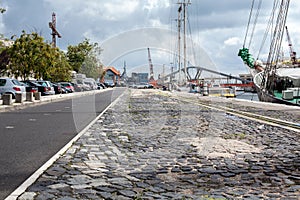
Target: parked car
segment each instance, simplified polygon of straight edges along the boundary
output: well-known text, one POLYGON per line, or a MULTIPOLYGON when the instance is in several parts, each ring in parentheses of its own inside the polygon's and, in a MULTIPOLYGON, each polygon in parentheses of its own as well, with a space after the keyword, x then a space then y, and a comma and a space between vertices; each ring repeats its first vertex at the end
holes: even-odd
POLYGON ((63 93, 62 89, 63 90, 61 86, 59 84, 53 83, 51 81, 51 86, 54 88, 55 94, 62 94, 63 93))
POLYGON ((152 85, 148 83, 140 83, 138 84, 132 85, 131 87, 138 89, 145 89, 154 88, 153 85, 152 85))
POLYGON ((73 87, 75 92, 79 92, 83 91, 83 89, 82 84, 79 84, 71 82, 71 83, 73 87))
POLYGON ((100 90, 101 89, 106 89, 107 87, 102 83, 97 83, 97 85, 98 87, 96 88, 100 90))
POLYGON ((62 86, 70 90, 68 91, 71 93, 75 91, 73 85, 71 83, 67 82, 59 82, 62 86))
POLYGON ((26 90, 25 86, 22 86, 22 85, 18 80, 10 78, 0 78, 0 93, 1 95, 6 94, 12 94, 12 97, 15 98, 15 95, 18 94, 25 94, 26 90))
POLYGON ((81 85, 83 89, 83 91, 90 91, 91 89, 91 88, 88 84, 82 83, 81 85))
POLYGON ((91 87, 83 82, 83 80, 77 80, 76 82, 82 89, 82 91, 90 91, 91 89, 91 87))
POLYGON ((38 87, 29 85, 28 83, 20 82, 23 87, 24 85, 26 92, 32 92, 33 93, 38 92, 38 87))
POLYGON ((61 91, 62 94, 70 93, 69 89, 63 86, 59 83, 55 83, 60 87, 61 91))
POLYGON ((89 90, 96 90, 97 88, 97 86, 96 86, 90 82, 85 82, 83 83, 89 87, 89 90))
POLYGON ((84 80, 83 78, 83 83, 87 85, 92 89, 90 90, 97 90, 98 87, 96 81, 92 78, 85 78, 84 80))
POLYGON ((103 83, 106 85, 104 86, 109 87, 115 87, 115 83, 112 81, 107 81, 103 83))
POLYGON ((46 91, 43 93, 46 95, 54 95, 55 93, 54 87, 53 87, 51 82, 49 81, 40 80, 36 81, 36 82, 41 85, 46 87, 46 91))
POLYGON ((148 86, 149 89, 153 89, 155 87, 153 85, 149 83, 148 86))
POLYGON ((49 90, 48 87, 40 85, 40 84, 35 81, 31 80, 24 80, 26 81, 22 81, 22 82, 34 87, 37 87, 38 88, 38 92, 41 92, 41 95, 47 95, 47 91, 49 90))

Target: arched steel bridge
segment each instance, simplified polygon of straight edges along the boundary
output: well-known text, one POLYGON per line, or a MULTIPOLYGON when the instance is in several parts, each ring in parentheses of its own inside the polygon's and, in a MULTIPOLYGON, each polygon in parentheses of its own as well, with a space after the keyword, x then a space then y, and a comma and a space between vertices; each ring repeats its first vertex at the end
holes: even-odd
MULTIPOLYGON (((190 66, 186 68, 187 70, 187 80, 190 81, 195 80, 199 80, 199 79, 201 75, 202 71, 206 71, 215 74, 230 78, 231 79, 235 79, 243 82, 244 83, 249 83, 253 81, 246 80, 239 77, 233 76, 231 74, 227 74, 222 72, 219 72, 214 70, 208 69, 204 67, 196 66, 190 66), (196 69, 196 73, 194 77, 193 78, 190 72, 192 69, 196 69)), ((163 77, 166 78, 164 79, 172 77, 176 74, 179 73, 180 70, 177 70, 163 77)), ((184 69, 181 69, 182 72, 184 72, 184 69)))

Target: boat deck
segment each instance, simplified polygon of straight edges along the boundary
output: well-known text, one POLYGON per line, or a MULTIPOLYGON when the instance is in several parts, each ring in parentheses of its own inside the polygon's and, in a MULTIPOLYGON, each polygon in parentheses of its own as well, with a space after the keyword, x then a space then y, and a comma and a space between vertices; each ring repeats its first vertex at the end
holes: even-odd
MULTIPOLYGON (((297 104, 297 103, 300 104, 300 97, 295 97, 291 100, 287 100, 285 101, 289 101, 289 102, 297 104)), ((276 89, 274 92, 275 97, 280 99, 284 99, 282 97, 282 92, 278 92, 276 89)))

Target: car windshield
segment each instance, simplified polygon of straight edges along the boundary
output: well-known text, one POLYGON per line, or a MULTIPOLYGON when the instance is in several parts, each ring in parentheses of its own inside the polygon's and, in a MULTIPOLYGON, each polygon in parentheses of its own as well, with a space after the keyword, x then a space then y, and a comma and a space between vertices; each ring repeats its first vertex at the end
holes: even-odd
POLYGON ((48 86, 46 82, 38 82, 40 85, 48 87, 46 86, 48 86))
POLYGON ((64 87, 71 86, 67 83, 61 83, 61 85, 66 86, 64 87))
POLYGON ((20 82, 22 86, 26 86, 26 87, 30 85, 28 83, 20 82))
POLYGON ((36 82, 28 82, 32 85, 37 86, 42 86, 42 85, 36 82))

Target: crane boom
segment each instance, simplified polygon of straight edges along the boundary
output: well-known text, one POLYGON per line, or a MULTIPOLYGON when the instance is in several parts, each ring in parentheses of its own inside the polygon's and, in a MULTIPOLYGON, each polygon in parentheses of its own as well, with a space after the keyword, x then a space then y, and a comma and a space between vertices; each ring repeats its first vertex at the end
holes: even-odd
POLYGON ((150 76, 149 81, 153 81, 154 79, 153 65, 152 62, 150 52, 150 48, 147 48, 148 52, 148 59, 150 71, 150 76))
POLYGON ((285 26, 287 37, 290 54, 290 57, 293 64, 297 63, 296 62, 296 53, 293 48, 290 36, 288 30, 287 26, 285 26))

